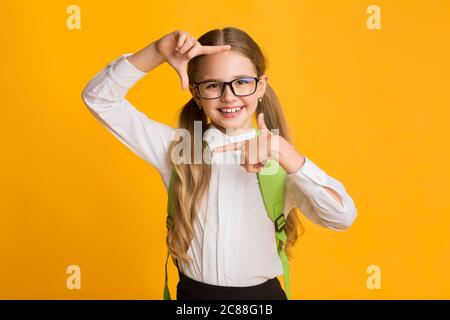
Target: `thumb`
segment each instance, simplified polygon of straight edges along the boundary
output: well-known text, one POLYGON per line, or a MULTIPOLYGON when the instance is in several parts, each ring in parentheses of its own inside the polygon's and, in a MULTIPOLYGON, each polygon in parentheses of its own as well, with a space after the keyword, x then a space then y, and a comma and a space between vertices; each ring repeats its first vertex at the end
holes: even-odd
POLYGON ((259 130, 260 129, 267 129, 267 127, 264 120, 264 113, 261 112, 258 116, 257 122, 259 130))
POLYGON ((177 68, 176 70, 180 78, 181 82, 181 89, 184 90, 188 87, 189 83, 189 79, 186 71, 184 68, 185 65, 183 64, 182 66, 177 68))

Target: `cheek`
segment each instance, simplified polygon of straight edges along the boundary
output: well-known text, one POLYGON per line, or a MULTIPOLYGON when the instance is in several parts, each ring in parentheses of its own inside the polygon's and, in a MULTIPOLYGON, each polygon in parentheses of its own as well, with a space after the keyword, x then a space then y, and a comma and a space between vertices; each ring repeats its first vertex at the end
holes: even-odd
POLYGON ((218 112, 219 112, 216 107, 216 105, 212 106, 209 106, 204 104, 203 106, 203 110, 206 115, 211 119, 215 119, 219 116, 218 112))
POLYGON ((247 111, 251 113, 252 113, 256 110, 257 104, 258 99, 248 99, 243 101, 247 108, 247 111))
POLYGON ((207 103, 203 103, 203 109, 206 114, 210 114, 216 112, 217 106, 214 104, 207 103))

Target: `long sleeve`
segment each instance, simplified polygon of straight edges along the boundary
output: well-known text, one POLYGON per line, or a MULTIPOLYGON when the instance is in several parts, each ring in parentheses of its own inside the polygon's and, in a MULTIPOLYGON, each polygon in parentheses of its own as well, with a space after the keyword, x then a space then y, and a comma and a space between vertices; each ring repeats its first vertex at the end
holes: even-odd
POLYGON ((344 186, 341 182, 329 175, 305 156, 305 163, 297 172, 287 175, 286 181, 285 202, 285 211, 289 212, 292 207, 297 207, 312 222, 327 228, 338 231, 344 230, 350 227, 356 218, 357 214, 357 210, 353 200, 347 192, 344 186), (330 187, 339 194, 343 202, 343 206, 327 192, 324 186, 330 187))
POLYGON ((144 113, 136 109, 125 97, 132 86, 146 74, 137 68, 126 59, 132 53, 126 53, 110 63, 90 80, 82 93, 82 98, 89 110, 111 133, 136 154, 156 168, 162 177, 167 188, 170 176, 171 164, 167 156, 167 150, 171 140, 174 128, 148 118, 144 113))

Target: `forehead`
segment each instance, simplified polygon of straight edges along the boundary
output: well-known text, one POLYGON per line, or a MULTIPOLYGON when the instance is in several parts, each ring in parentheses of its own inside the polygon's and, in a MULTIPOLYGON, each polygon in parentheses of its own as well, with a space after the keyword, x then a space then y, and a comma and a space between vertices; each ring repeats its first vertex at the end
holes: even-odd
POLYGON ((229 51, 212 54, 203 55, 201 60, 199 61, 199 65, 197 77, 197 81, 205 81, 203 80, 213 79, 221 81, 228 81, 233 79, 238 75, 256 76, 256 69, 250 59, 235 51, 229 51))

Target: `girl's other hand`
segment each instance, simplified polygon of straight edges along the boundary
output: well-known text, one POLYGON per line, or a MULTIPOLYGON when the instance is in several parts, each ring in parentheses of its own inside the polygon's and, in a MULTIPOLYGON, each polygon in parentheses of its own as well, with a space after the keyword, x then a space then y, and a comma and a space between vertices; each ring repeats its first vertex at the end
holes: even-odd
POLYGON ((186 67, 189 60, 199 55, 216 53, 231 50, 231 45, 211 46, 203 46, 186 31, 178 30, 168 34, 156 41, 155 46, 156 50, 167 63, 173 67, 180 77, 183 91, 188 87, 189 83, 186 67))
POLYGON ((231 151, 241 150, 242 167, 248 172, 254 173, 261 172, 269 160, 272 159, 279 161, 279 150, 280 140, 283 139, 281 136, 273 134, 267 127, 264 120, 264 114, 260 113, 257 117, 257 123, 260 130, 260 135, 248 140, 237 142, 214 148, 213 152, 216 153, 231 151))

